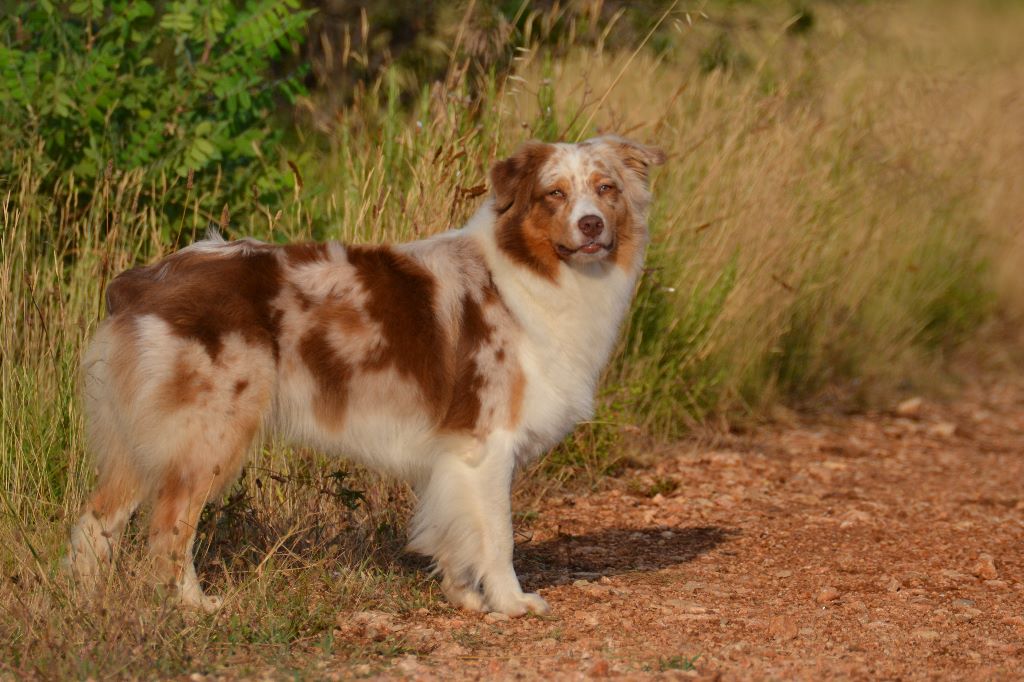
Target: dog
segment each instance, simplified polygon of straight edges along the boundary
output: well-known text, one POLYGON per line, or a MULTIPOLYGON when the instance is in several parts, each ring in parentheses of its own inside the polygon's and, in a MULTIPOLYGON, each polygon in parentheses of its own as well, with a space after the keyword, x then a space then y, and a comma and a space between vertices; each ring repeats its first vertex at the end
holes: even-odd
POLYGON ((579 422, 592 416, 596 387, 634 293, 648 241, 649 170, 665 160, 663 151, 615 136, 601 136, 577 144, 529 142, 490 169, 491 193, 466 226, 403 245, 345 246, 338 243, 268 244, 249 239, 228 242, 215 236, 182 249, 155 264, 125 271, 106 288, 107 314, 83 356, 83 396, 88 442, 98 470, 97 486, 71 531, 66 564, 79 583, 90 584, 111 560, 126 523, 140 503, 153 504, 148 539, 157 582, 171 586, 181 604, 213 612, 221 599, 203 594, 191 558, 196 525, 204 505, 234 482, 257 435, 273 431, 294 443, 338 454, 411 483, 417 499, 407 547, 431 558, 446 597, 461 608, 514 615, 549 612, 541 596, 523 591, 514 570, 510 493, 514 470, 552 448, 579 422))

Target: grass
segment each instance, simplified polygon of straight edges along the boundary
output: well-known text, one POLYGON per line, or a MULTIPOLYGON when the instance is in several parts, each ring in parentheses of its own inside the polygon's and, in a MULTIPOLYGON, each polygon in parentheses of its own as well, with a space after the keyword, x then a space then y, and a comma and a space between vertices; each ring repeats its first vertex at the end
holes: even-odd
POLYGON ((613 130, 666 147, 671 161, 655 174, 651 256, 615 360, 605 375, 598 416, 559 447, 531 477, 534 491, 576 478, 589 484, 615 470, 632 443, 676 437, 698 423, 760 415, 779 402, 812 402, 827 388, 842 384, 862 404, 883 400, 900 386, 929 386, 954 350, 980 344, 993 320, 1017 324, 1023 319, 1024 105, 1018 90, 1024 79, 1023 10, 1014 4, 814 4, 811 26, 795 32, 789 11, 772 5, 716 4, 707 8, 713 22, 675 10, 665 20, 673 39, 659 35, 641 50, 561 48, 521 51, 512 78, 450 79, 447 86, 426 85, 409 105, 388 72, 339 118, 328 137, 297 143, 314 165, 296 173, 294 194, 279 204, 228 201, 215 193, 191 195, 191 209, 172 225, 138 199, 144 189, 140 173, 113 169, 98 181, 90 204, 80 201, 67 182, 43 193, 41 172, 26 159, 0 193, 0 544, 0 636, 5 644, 0 671, 20 677, 141 677, 230 669, 239 675, 300 669, 320 655, 379 662, 404 651, 400 642, 367 651, 334 636, 336 614, 370 607, 404 614, 419 608, 444 609, 433 582, 400 552, 405 489, 322 458, 269 444, 256 453, 243 481, 204 517, 199 569, 213 592, 229 596, 224 611, 212 616, 180 613, 132 578, 144 569, 139 537, 130 542, 97 607, 64 583, 57 569, 66 533, 91 480, 75 383, 79 354, 101 314, 103 285, 124 268, 165 255, 217 222, 232 236, 251 235, 275 241, 326 237, 356 242, 412 239, 460 224, 476 208, 489 164, 529 136, 574 138, 613 130))
POLYGON ((699 654, 692 657, 678 655, 667 657, 659 657, 657 671, 664 672, 670 670, 675 670, 690 671, 696 669, 696 664, 701 655, 699 654))

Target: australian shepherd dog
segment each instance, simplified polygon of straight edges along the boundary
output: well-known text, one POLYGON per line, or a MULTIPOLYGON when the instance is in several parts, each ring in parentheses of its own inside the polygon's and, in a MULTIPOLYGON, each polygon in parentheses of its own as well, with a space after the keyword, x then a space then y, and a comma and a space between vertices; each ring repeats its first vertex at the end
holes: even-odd
POLYGON ((579 421, 591 418, 598 379, 609 358, 641 272, 648 235, 649 168, 664 161, 662 151, 611 135, 575 144, 528 143, 490 170, 491 195, 464 227, 401 245, 347 246, 335 242, 273 245, 247 239, 229 242, 213 238, 193 244, 151 265, 130 270, 113 279, 106 293, 107 312, 83 358, 83 382, 88 441, 98 469, 98 483, 71 532, 66 565, 79 582, 90 584, 110 561, 126 523, 140 503, 152 504, 148 539, 158 582, 171 586, 182 604, 213 611, 221 601, 203 593, 191 558, 196 526, 204 505, 234 481, 260 433, 277 433, 291 442, 337 454, 410 482, 417 500, 409 531, 409 549, 431 557, 448 600, 466 609, 515 615, 549 610, 541 596, 523 591, 514 570, 510 491, 515 469, 557 444, 579 421))

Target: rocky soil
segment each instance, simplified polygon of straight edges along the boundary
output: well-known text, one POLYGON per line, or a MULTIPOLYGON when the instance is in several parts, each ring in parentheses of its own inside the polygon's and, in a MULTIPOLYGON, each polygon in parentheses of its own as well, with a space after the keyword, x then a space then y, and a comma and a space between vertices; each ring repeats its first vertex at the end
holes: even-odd
POLYGON ((540 591, 553 608, 551 617, 514 619, 439 609, 398 616, 372 612, 342 615, 339 636, 400 642, 403 653, 378 665, 317 663, 324 674, 445 679, 557 679, 685 677, 716 679, 1022 679, 1024 664, 1024 382, 1003 382, 969 388, 961 399, 944 404, 911 399, 886 412, 844 416, 793 416, 788 422, 698 442, 681 442, 652 458, 653 467, 629 470, 602 492, 579 496, 559 496, 543 501, 538 514, 518 527, 517 566, 526 588, 540 591))

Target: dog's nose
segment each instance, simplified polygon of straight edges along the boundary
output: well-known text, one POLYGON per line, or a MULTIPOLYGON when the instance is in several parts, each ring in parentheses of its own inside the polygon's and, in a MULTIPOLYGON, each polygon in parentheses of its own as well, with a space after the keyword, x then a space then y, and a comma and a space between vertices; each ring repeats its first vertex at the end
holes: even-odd
POLYGON ((602 231, 604 227, 603 221, 599 216, 593 215, 586 215, 579 220, 578 225, 579 229, 586 237, 593 238, 597 237, 602 231))

